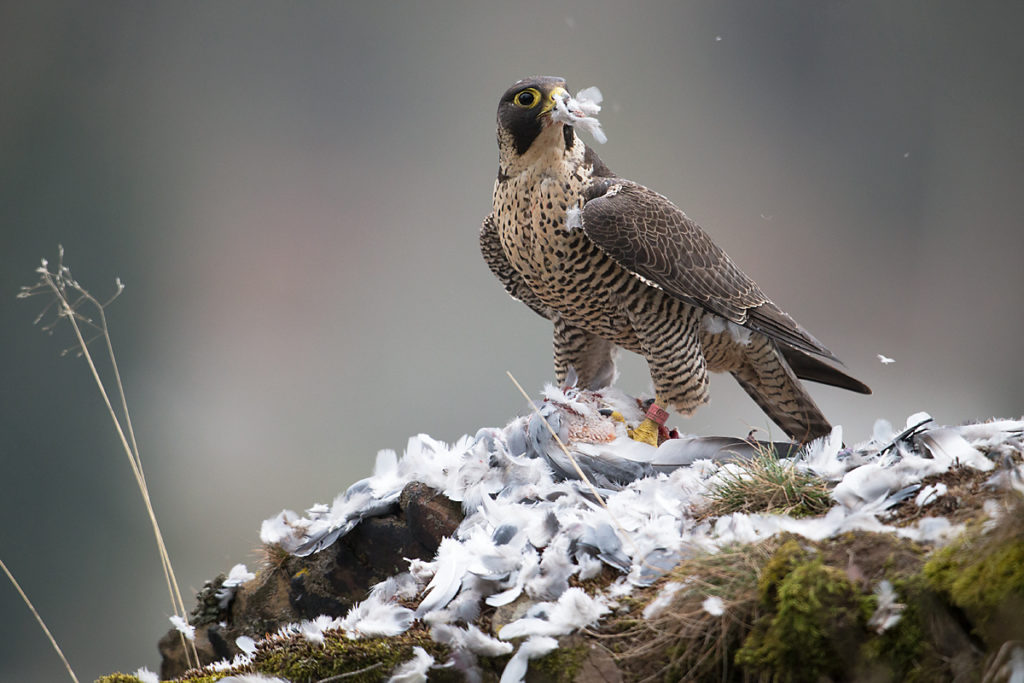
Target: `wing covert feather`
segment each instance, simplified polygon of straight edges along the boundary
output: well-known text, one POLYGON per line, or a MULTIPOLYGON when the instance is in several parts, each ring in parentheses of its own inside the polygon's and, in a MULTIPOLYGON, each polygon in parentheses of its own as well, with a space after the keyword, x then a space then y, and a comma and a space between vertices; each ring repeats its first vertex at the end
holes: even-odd
POLYGON ((746 326, 783 343, 837 361, 831 352, 767 298, 755 282, 738 268, 723 250, 718 247, 702 229, 667 198, 639 184, 619 178, 597 180, 588 191, 582 213, 583 230, 591 240, 621 266, 650 284, 673 296, 702 307, 737 324, 746 326))

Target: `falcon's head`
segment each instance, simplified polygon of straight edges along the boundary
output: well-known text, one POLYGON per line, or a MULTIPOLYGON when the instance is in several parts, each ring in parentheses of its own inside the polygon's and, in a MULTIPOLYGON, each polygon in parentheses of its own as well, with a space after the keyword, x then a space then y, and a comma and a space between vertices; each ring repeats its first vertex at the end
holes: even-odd
POLYGON ((497 113, 498 141, 502 154, 524 155, 539 138, 542 145, 564 144, 567 149, 573 145, 573 128, 553 120, 551 115, 557 104, 556 98, 568 97, 564 79, 557 77, 531 77, 517 82, 504 93, 499 102, 497 113))

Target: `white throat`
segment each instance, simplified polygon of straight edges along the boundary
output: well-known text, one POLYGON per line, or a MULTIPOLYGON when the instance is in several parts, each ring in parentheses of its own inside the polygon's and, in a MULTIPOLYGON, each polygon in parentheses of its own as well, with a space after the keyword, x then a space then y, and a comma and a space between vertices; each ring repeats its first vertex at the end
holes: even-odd
POLYGON ((522 155, 515 154, 514 147, 511 140, 502 141, 501 157, 502 159, 501 170, 504 175, 511 177, 517 176, 528 170, 536 173, 556 175, 559 169, 567 160, 575 155, 577 147, 583 148, 578 136, 574 141, 573 147, 567 150, 564 143, 564 123, 545 123, 540 133, 535 139, 528 150, 522 155))

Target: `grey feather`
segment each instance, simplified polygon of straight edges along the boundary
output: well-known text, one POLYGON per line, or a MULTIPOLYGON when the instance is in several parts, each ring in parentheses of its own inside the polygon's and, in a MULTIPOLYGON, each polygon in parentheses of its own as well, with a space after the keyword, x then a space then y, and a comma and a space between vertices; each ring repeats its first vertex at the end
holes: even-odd
POLYGON ((704 459, 722 463, 751 461, 760 452, 772 453, 777 457, 791 457, 798 452, 799 446, 789 442, 746 441, 742 439, 729 437, 702 437, 690 435, 684 435, 679 438, 666 440, 658 449, 651 464, 656 471, 668 472, 681 467, 692 465, 695 461, 704 459))

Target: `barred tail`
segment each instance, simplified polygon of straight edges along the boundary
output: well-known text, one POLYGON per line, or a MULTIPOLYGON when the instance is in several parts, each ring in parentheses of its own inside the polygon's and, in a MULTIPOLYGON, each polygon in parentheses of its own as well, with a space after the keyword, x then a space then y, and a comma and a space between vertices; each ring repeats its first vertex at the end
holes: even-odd
POLYGON ((741 386, 767 415, 793 439, 804 443, 831 433, 831 425, 797 378, 794 372, 771 340, 759 334, 751 339, 744 365, 732 373, 741 386))

